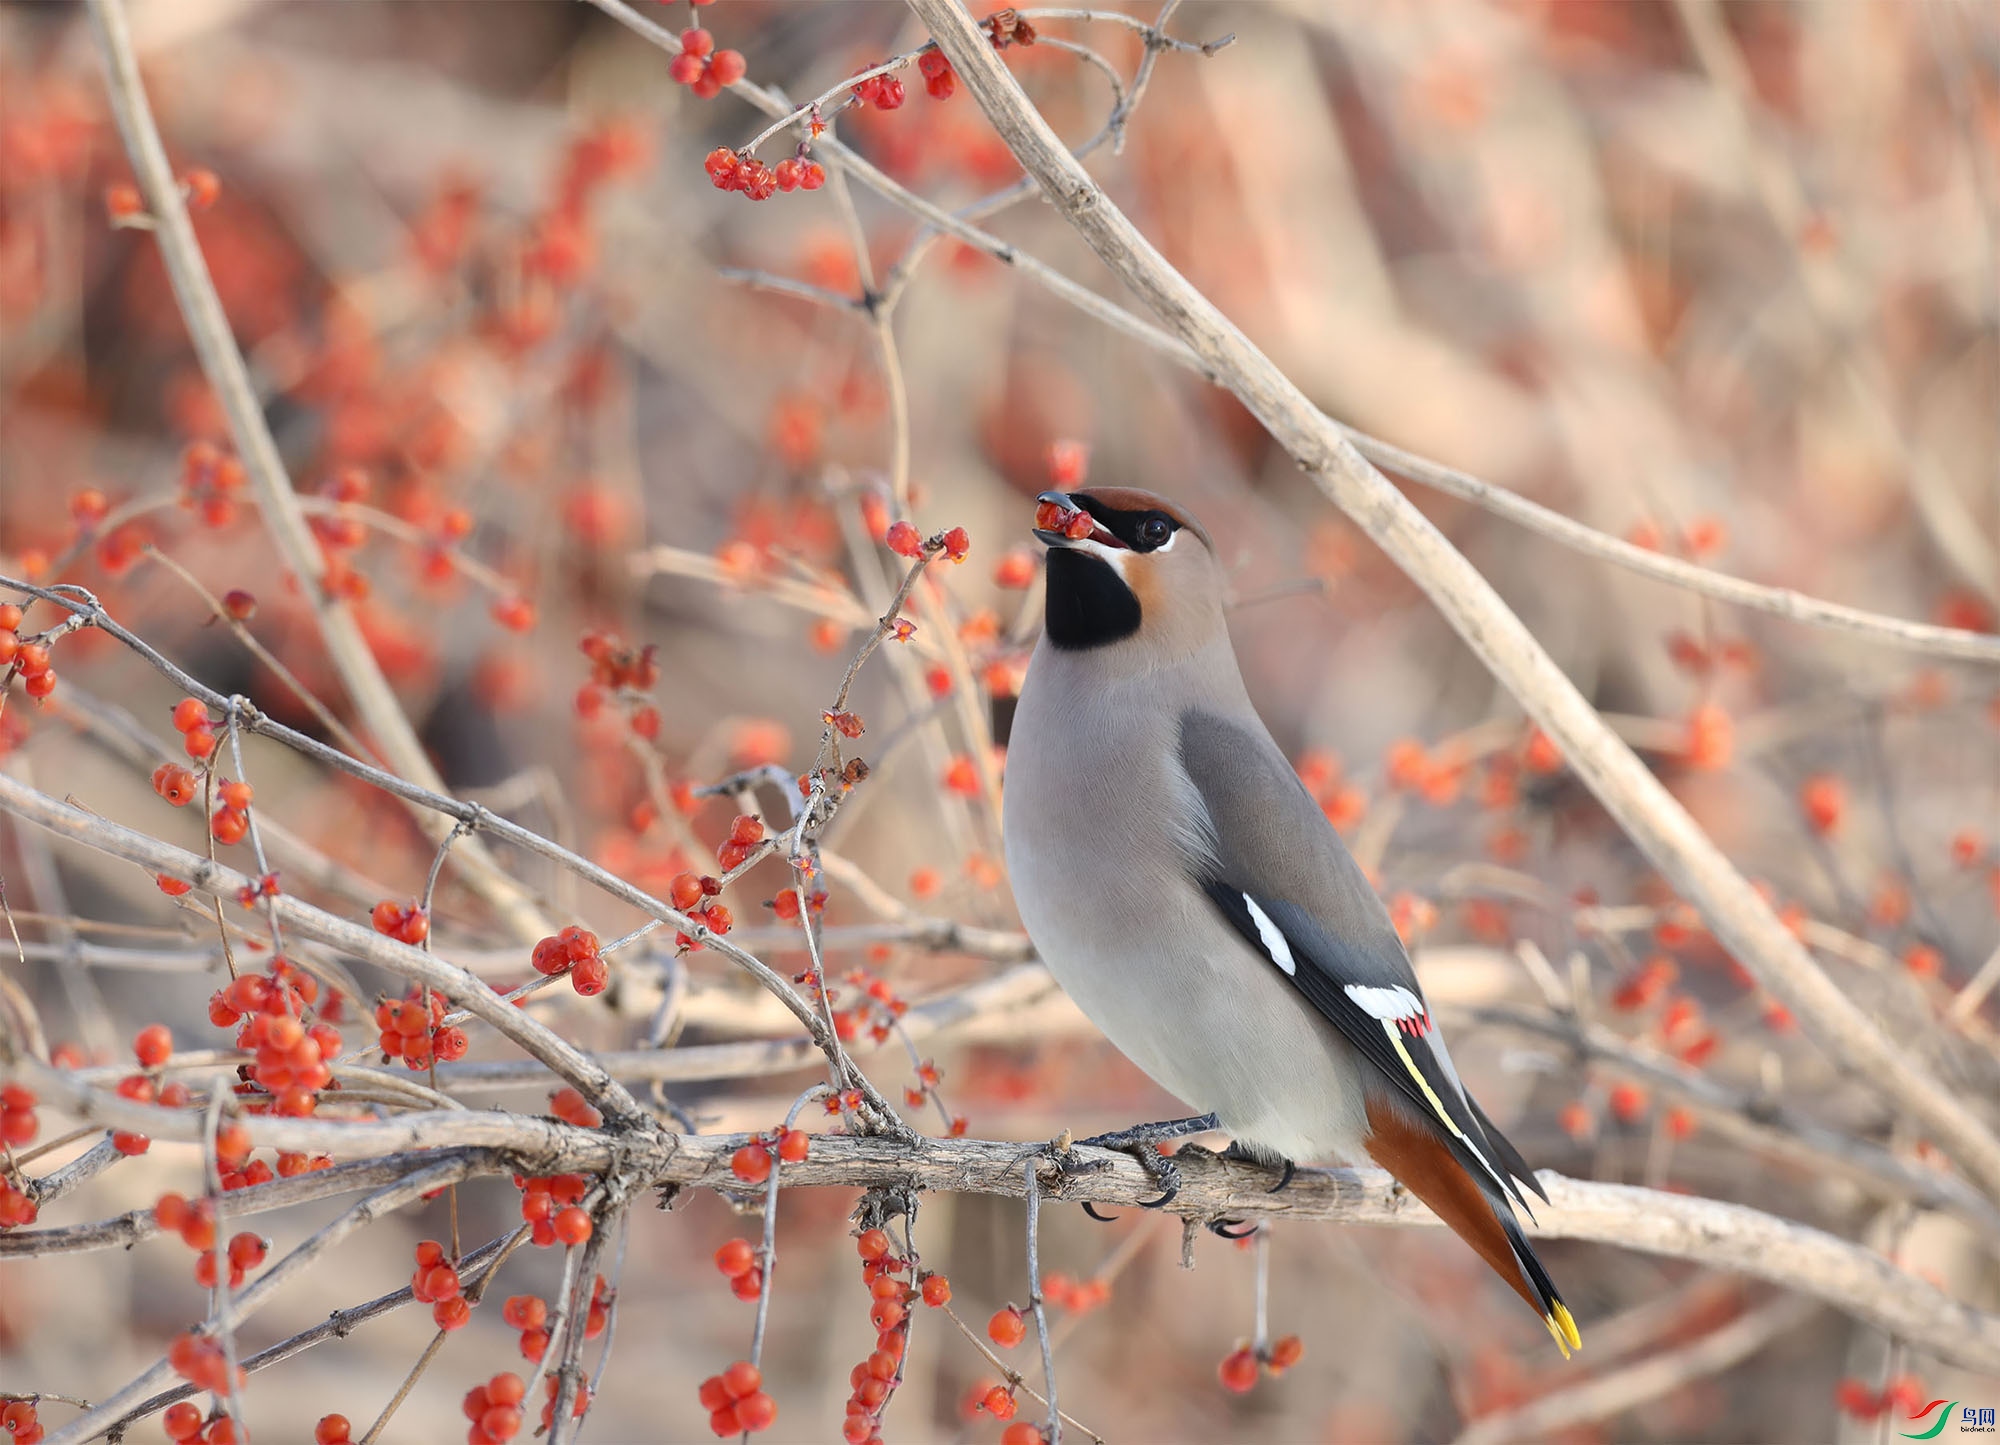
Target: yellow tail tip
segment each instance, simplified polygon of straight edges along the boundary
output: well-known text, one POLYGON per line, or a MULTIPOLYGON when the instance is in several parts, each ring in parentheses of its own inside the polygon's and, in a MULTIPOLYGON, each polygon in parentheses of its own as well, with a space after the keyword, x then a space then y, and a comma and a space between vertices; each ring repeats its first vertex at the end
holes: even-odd
POLYGON ((1581 1349, 1580 1333, 1572 1315, 1561 1301, 1553 1301, 1551 1315, 1545 1317, 1545 1323, 1561 1349, 1565 1358, 1569 1357, 1572 1351, 1581 1349))

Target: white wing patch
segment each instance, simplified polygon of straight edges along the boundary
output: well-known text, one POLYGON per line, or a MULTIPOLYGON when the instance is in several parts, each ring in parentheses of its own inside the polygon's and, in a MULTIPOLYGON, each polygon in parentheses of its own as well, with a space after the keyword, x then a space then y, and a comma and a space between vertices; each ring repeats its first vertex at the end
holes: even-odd
POLYGON ((1288 976, 1296 977, 1297 964, 1288 942, 1279 928, 1254 900, 1246 894, 1243 899, 1267 955, 1288 976))
POLYGON ((1409 989, 1402 986, 1371 986, 1351 984, 1346 986, 1344 991, 1353 1002, 1377 1020, 1395 1022, 1425 1018, 1426 1012, 1422 1000, 1409 989))

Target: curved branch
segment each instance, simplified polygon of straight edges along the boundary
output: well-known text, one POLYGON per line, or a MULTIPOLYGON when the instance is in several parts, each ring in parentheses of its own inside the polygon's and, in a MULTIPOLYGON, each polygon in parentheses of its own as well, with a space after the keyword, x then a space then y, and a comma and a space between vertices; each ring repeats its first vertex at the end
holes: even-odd
POLYGON ((1789 1010, 1822 1048, 1919 1122, 1990 1194, 2000 1197, 2000 1141, 1962 1101, 1912 1061, 1830 980, 1725 855, 1604 721, 1482 575, 1282 372, 1167 262, 1069 154, 981 33, 954 0, 908 0, 1019 161, 1091 248, 1206 364, 1315 480, 1320 489, 1419 585, 1474 653, 1560 747, 1568 764, 1654 865, 1702 914, 1721 943, 1789 1010))

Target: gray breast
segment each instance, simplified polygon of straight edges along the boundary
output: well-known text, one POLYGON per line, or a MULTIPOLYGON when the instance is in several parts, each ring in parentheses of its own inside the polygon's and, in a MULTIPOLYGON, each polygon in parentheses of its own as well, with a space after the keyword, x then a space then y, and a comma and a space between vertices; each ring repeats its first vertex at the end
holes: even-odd
POLYGON ((1234 1137, 1295 1161, 1355 1156, 1366 1127, 1357 1066, 1349 1048, 1269 962, 1250 950, 1190 880, 1189 857, 1206 846, 1207 817, 1180 763, 1177 715, 1141 700, 1159 691, 1122 684, 1084 686, 1047 652, 1038 654, 1016 715, 1005 784, 1005 840, 1008 865, 1023 923, 1057 981, 1120 1051, 1195 1112, 1215 1111, 1234 1137))

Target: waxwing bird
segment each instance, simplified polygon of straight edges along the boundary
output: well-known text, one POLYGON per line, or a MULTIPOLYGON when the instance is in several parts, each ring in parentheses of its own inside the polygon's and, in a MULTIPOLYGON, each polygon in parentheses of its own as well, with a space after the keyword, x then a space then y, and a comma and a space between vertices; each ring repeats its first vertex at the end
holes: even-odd
POLYGON ((1547 1200, 1525 1162, 1464 1089, 1386 908, 1259 718, 1247 694, 1225 626, 1223 575, 1205 529, 1171 501, 1137 489, 1102 487, 1039 497, 1035 533, 1048 547, 1045 629, 1025 678, 1009 743, 1004 795, 1005 850, 1022 921, 1051 973, 1110 1041, 1165 1089, 1213 1118, 1191 1122, 1229 1131, 1239 1151, 1272 1166, 1310 1160, 1374 1161, 1416 1194, 1539 1313, 1565 1354, 1580 1345, 1576 1324, 1516 1220, 1522 1185, 1547 1200))

